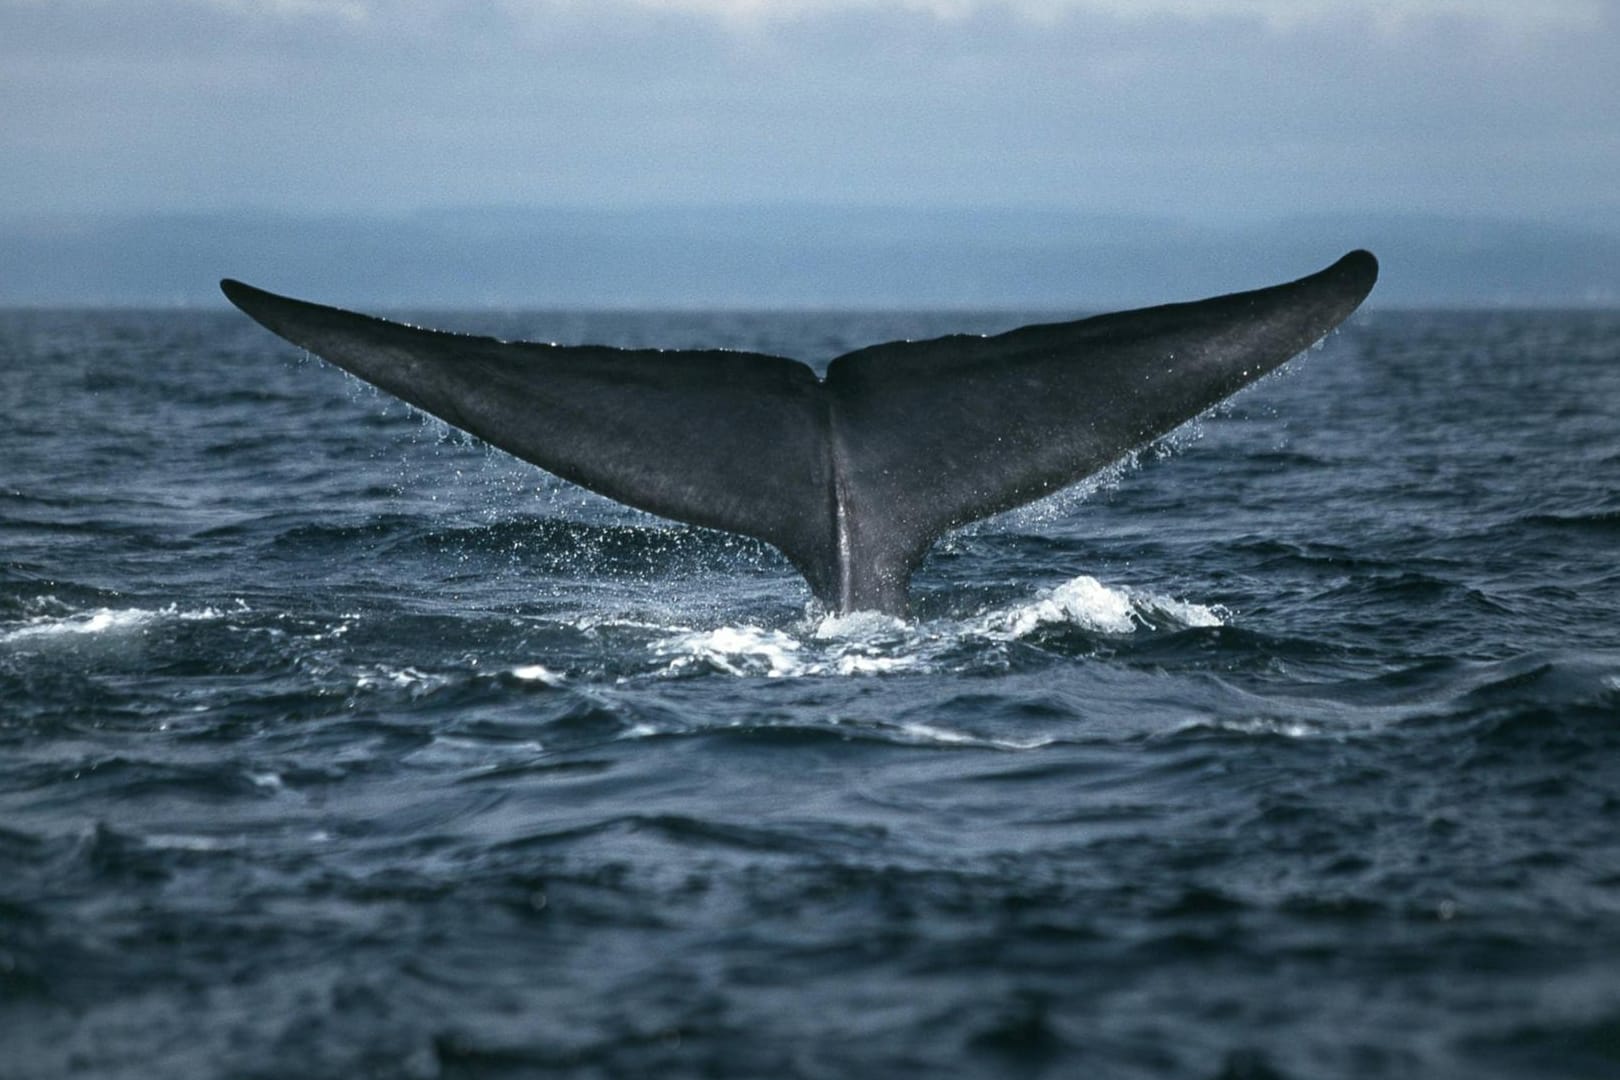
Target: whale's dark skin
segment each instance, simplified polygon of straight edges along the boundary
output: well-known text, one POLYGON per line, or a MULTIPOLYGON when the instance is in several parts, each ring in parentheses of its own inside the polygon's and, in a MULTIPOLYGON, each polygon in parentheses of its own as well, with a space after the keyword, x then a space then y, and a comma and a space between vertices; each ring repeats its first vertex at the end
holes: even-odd
POLYGON ((909 579, 932 543, 946 531, 1068 486, 1191 419, 1307 348, 1345 319, 1371 291, 1378 273, 1374 256, 1357 250, 1319 273, 1271 288, 1021 329, 986 337, 961 335, 867 347, 832 360, 823 379, 794 359, 732 351, 666 351, 519 343, 426 330, 279 296, 227 279, 220 287, 234 304, 271 331, 388 392, 566 480, 662 517, 753 536, 781 550, 803 574, 819 602, 831 611, 907 613, 909 579))

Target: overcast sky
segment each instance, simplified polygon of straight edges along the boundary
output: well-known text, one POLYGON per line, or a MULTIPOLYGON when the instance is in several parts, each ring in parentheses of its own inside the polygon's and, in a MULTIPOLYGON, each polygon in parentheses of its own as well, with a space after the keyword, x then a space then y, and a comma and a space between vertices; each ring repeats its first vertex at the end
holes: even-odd
POLYGON ((1614 218, 1620 203, 1620 2, 1598 0, 717 0, 0 0, 0 215, 92 210, 408 211, 423 207, 771 203, 1024 206, 1179 215, 1202 221, 1323 211, 1435 212, 1535 219, 1614 218))

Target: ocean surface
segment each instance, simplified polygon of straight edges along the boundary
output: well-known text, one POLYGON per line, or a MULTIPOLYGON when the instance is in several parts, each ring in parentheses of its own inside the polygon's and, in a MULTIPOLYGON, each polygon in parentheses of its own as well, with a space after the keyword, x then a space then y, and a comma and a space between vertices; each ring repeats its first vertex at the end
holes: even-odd
MULTIPOLYGON (((946 538, 916 577, 914 620, 821 616, 786 561, 759 543, 661 522, 574 489, 413 412, 227 312, 0 311, 0 1077, 11 1078, 1066 1077, 1246 1080, 1620 1077, 1620 313, 1374 311, 1226 406, 1082 487, 946 538)), ((415 321, 509 337, 629 345, 741 347, 820 362, 875 340, 1000 329, 1065 314, 414 314, 415 321)))

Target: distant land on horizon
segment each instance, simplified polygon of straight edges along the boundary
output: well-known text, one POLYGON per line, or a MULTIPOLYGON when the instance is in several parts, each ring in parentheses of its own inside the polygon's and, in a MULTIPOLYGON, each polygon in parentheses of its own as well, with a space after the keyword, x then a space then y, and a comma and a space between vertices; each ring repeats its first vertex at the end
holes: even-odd
POLYGON ((63 215, 0 218, 0 307, 59 306, 224 307, 215 282, 232 276, 272 290, 344 306, 379 310, 449 308, 1010 308, 1091 311, 1193 298, 1281 282, 1321 268, 1356 246, 1374 250, 1384 270, 1371 304, 1386 307, 1620 307, 1620 231, 1613 227, 1381 214, 1322 214, 1227 226, 1200 225, 1173 217, 1102 215, 1059 210, 780 206, 630 208, 626 209, 445 209, 396 214, 195 213, 63 215))

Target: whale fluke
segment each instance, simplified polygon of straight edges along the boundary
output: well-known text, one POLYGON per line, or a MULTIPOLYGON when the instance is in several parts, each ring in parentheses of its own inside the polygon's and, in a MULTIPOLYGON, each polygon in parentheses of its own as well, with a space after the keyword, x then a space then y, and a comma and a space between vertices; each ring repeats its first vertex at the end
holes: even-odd
POLYGON ((1360 305, 1378 277, 1374 256, 1357 250, 1316 274, 1270 288, 1020 329, 987 337, 960 335, 871 346, 834 359, 822 379, 798 360, 736 351, 660 351, 513 342, 427 330, 276 295, 229 279, 220 284, 230 301, 269 330, 421 409, 576 484, 661 517, 753 536, 783 551, 828 610, 906 613, 909 578, 933 541, 946 531, 1070 485, 1191 419, 1318 341, 1360 305))

